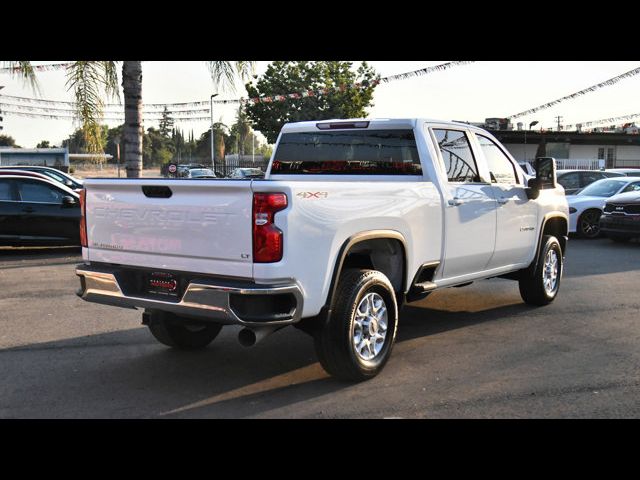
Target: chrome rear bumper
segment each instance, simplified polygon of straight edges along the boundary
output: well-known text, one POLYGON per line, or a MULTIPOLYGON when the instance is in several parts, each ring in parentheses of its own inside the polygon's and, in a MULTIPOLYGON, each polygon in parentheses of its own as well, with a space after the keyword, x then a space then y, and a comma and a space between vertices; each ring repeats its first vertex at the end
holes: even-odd
POLYGON ((298 322, 301 318, 303 299, 300 288, 296 284, 274 285, 261 285, 257 284, 206 280, 200 280, 189 283, 180 299, 164 301, 150 296, 125 294, 118 281, 116 272, 102 267, 97 268, 85 264, 76 266, 76 274, 81 278, 81 287, 76 294, 86 301, 127 308, 140 308, 171 312, 179 316, 190 317, 226 324, 236 324, 249 327, 286 325, 298 322), (287 313, 247 312, 247 308, 238 308, 244 298, 257 295, 294 297, 288 298, 293 306, 287 313))

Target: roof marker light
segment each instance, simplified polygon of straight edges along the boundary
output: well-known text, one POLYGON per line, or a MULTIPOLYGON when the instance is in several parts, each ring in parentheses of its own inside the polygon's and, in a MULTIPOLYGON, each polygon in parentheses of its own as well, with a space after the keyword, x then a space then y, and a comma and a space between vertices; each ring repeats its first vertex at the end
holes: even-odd
POLYGON ((368 128, 370 121, 359 121, 357 122, 343 122, 321 123, 316 123, 317 128, 322 130, 335 129, 347 129, 364 128, 368 128))

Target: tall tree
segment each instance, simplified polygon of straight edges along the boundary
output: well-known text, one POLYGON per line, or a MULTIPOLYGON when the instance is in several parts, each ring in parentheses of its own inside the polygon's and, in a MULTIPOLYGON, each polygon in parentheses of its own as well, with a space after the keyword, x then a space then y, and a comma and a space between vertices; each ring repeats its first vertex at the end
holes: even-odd
MULTIPOLYGON (((76 114, 82 122, 85 139, 89 151, 93 153, 102 152, 105 145, 99 122, 102 118, 104 105, 102 91, 109 98, 119 98, 119 91, 117 81, 117 62, 113 61, 98 62, 94 61, 76 61, 67 71, 67 87, 74 90, 76 101, 76 114)), ((122 61, 122 86, 125 99, 125 124, 123 132, 124 158, 128 177, 139 177, 142 169, 142 146, 143 138, 142 115, 142 70, 140 61, 122 61)), ((249 70, 253 70, 254 62, 240 61, 233 62, 223 61, 209 61, 207 63, 215 86, 233 90, 233 82, 238 75, 242 79, 248 78, 249 70)), ((30 83, 36 91, 38 87, 33 67, 29 61, 8 61, 3 64, 15 68, 14 73, 30 83)))
POLYGON ((0 134, 0 146, 6 147, 10 147, 19 148, 19 146, 15 144, 15 139, 12 137, 8 135, 2 134, 0 134))
POLYGON ((298 98, 288 98, 284 101, 261 102, 246 105, 245 110, 249 119, 255 128, 266 136, 269 143, 275 143, 278 134, 284 124, 288 122, 337 118, 353 118, 366 116, 366 108, 372 105, 373 92, 376 86, 372 84, 376 76, 376 72, 363 61, 354 72, 352 62, 329 61, 309 62, 305 61, 293 62, 276 61, 270 64, 264 74, 256 82, 245 85, 250 97, 269 97, 274 95, 312 91, 315 95, 298 98), (328 89, 328 93, 318 93, 323 89, 328 89), (360 83, 360 87, 354 87, 355 83, 360 83))
POLYGON ((171 112, 169 111, 167 106, 165 106, 162 115, 159 126, 159 130, 162 135, 168 138, 174 125, 174 119, 170 116, 171 112))

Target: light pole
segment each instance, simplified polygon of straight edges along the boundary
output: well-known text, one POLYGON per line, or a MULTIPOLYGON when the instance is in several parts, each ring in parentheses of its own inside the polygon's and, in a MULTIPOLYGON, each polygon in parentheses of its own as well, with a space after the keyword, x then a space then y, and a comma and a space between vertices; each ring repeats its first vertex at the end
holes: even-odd
POLYGON ((215 169, 214 138, 214 132, 213 109, 213 98, 217 96, 218 96, 217 92, 216 94, 212 94, 210 98, 210 104, 211 126, 211 154, 212 168, 215 173, 215 169))
MULTIPOLYGON (((527 130, 525 130, 524 137, 524 159, 522 159, 526 162, 527 161, 526 156, 526 151, 527 139, 526 134, 527 136, 527 130)), ((540 122, 536 121, 534 121, 529 124, 529 129, 530 131, 531 127, 536 125, 540 122)))

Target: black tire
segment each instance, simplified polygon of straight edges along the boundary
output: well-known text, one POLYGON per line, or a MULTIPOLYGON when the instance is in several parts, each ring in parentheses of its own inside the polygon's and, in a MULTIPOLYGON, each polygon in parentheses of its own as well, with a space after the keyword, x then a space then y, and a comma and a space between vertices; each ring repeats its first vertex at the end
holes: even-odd
POLYGON ((600 228, 599 221, 603 211, 596 209, 588 209, 581 214, 577 222, 577 232, 582 238, 591 239, 597 238, 600 234, 600 228))
POLYGON ((563 256, 561 247, 559 242, 555 236, 543 236, 541 247, 537 259, 533 261, 531 266, 523 271, 519 281, 519 288, 522 299, 528 304, 538 306, 542 306, 547 305, 555 299, 559 290, 563 271, 563 256), (555 285, 552 289, 545 288, 545 260, 550 251, 554 251, 557 262, 557 273, 555 285))
POLYGON ((148 327, 153 336, 161 343, 170 347, 185 350, 193 350, 202 349, 208 346, 216 337, 222 329, 222 325, 207 323, 195 323, 189 320, 183 319, 167 312, 152 312, 150 316, 148 327))
MULTIPOLYGON (((327 322, 314 336, 315 348, 322 367, 331 375, 344 380, 353 381, 362 381, 375 377, 383 368, 390 356, 396 336, 398 319, 398 307, 394 290, 388 278, 380 272, 374 270, 354 269, 347 269, 342 274, 337 285, 336 298, 331 315, 327 322), (373 304, 381 298, 386 308, 386 327, 384 339, 380 342, 381 348, 371 359, 364 359, 361 353, 357 353, 354 341, 357 329, 356 312, 361 302, 366 303, 368 297, 373 304)), ((365 342, 364 337, 371 332, 370 327, 378 334, 384 323, 376 320, 374 326, 361 329, 362 344, 371 345, 368 338, 365 342)), ((374 340, 373 347, 366 346, 371 355, 371 350, 379 343, 374 340)), ((378 303, 378 313, 381 309, 382 303, 378 303)))

